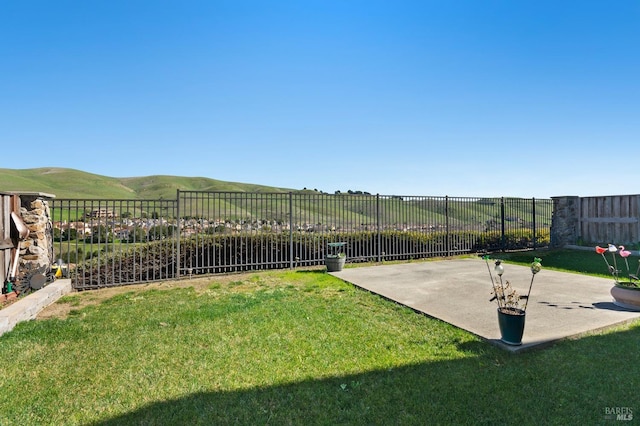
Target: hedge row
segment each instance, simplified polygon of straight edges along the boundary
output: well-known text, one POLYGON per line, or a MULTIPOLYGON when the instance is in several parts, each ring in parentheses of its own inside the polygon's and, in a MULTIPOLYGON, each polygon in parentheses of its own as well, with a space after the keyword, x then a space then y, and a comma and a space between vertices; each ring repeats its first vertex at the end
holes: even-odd
MULTIPOLYGON (((182 239, 180 243, 180 261, 176 259, 177 255, 176 244, 171 240, 156 241, 116 251, 91 253, 91 258, 76 267, 74 286, 79 289, 88 289, 163 280, 191 274, 210 274, 241 271, 275 269, 322 264, 329 242, 344 241, 348 262, 413 259, 488 251, 527 249, 534 247, 533 230, 523 229, 508 233, 464 231, 450 233, 438 232, 425 233, 396 231, 317 234, 313 233, 293 233, 291 242, 289 233, 229 234, 202 235, 182 239)), ((536 232, 535 246, 540 247, 549 245, 549 232, 536 232)))

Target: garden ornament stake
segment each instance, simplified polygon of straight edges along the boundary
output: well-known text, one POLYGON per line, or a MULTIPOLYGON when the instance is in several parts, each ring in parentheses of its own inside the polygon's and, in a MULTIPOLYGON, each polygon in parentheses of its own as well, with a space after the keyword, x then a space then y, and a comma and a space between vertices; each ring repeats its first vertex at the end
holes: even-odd
MULTIPOLYGON (((496 260, 494 264, 494 269, 495 273, 499 276, 500 282, 500 286, 501 290, 500 293, 503 301, 505 301, 505 290, 504 283, 502 277, 502 276, 504 272, 504 267, 502 264, 501 260, 496 260)), ((509 284, 507 281, 507 286, 509 289, 509 284)))
POLYGON ((627 258, 631 255, 631 251, 624 249, 626 248, 622 245, 618 246, 619 251, 618 252, 623 259, 624 259, 627 271, 628 276, 633 279, 638 279, 637 276, 637 272, 636 275, 631 275, 628 260, 627 258))
POLYGON ((496 299, 497 297, 498 291, 497 293, 496 283, 494 280, 493 276, 490 269, 488 259, 489 261, 489 256, 484 256, 483 259, 485 259, 487 267, 490 277, 492 283, 493 291, 494 296, 489 300, 492 301, 496 299))
POLYGON ((609 290, 614 300, 614 304, 627 310, 640 311, 640 280, 638 276, 640 272, 640 260, 638 260, 639 264, 635 274, 631 273, 628 258, 632 256, 631 251, 625 249, 623 245, 617 246, 609 243, 607 248, 596 246, 595 251, 602 256, 606 263, 609 271, 614 279, 614 286, 609 290), (617 267, 616 258, 616 253, 623 259, 626 267, 626 277, 620 278, 620 271, 617 267), (612 259, 611 264, 605 256, 605 252, 609 252, 612 259))
POLYGON ((534 258, 534 262, 530 266, 532 274, 530 284, 526 298, 525 304, 523 310, 526 311, 527 306, 533 283, 535 276, 541 269, 541 259, 539 258, 534 258))
POLYGON ((494 262, 494 273, 499 276, 500 286, 494 278, 489 263, 490 257, 487 255, 482 257, 486 262, 493 288, 493 296, 489 301, 497 300, 499 310, 517 309, 519 306, 519 300, 523 299, 526 301, 521 311, 525 312, 527 307, 535 276, 542 268, 540 258, 534 257, 534 261, 531 263, 530 268, 532 274, 527 294, 520 296, 511 286, 510 281, 503 281, 504 266, 499 259, 494 262))
POLYGON ((620 271, 618 270, 617 265, 615 253, 617 252, 617 248, 616 246, 612 244, 608 244, 608 251, 612 254, 614 275, 617 277, 620 271))
POLYGON ((637 288, 640 287, 638 284, 640 271, 640 259, 639 264, 635 274, 631 273, 628 258, 632 253, 622 245, 617 246, 609 243, 607 248, 595 246, 596 253, 602 256, 606 264, 610 274, 614 277, 616 284, 628 287, 633 287, 637 288), (622 257, 625 263, 628 281, 620 281, 620 271, 617 267, 616 257, 616 253, 622 257), (610 253, 612 259, 611 264, 606 256, 606 253, 610 253))
POLYGON ((595 247, 596 253, 597 253, 601 255, 607 266, 609 271, 611 272, 612 270, 612 268, 607 259, 605 255, 608 249, 598 246, 595 247))

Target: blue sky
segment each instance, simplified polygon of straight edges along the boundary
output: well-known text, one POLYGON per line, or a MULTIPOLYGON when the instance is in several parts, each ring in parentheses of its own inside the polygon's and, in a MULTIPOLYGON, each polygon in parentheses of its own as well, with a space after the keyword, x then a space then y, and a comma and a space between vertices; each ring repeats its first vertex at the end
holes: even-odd
POLYGON ((508 196, 533 197, 635 194, 640 192, 640 3, 636 0, 597 1, 330 1, 160 1, 55 1, 5 0, 0 3, 0 145, 6 148, 0 158, 0 168, 68 167, 114 177, 165 175, 194 176, 299 189, 305 187, 329 192, 355 190, 392 195, 508 196))

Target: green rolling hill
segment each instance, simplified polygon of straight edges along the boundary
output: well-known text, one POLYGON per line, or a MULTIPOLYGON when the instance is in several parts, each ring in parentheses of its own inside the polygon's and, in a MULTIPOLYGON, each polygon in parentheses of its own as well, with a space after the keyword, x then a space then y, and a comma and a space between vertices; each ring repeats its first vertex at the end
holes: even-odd
MULTIPOLYGON (((333 223, 336 219, 358 224, 372 224, 378 216, 386 223, 407 224, 441 224, 446 222, 445 201, 439 197, 409 197, 405 198, 381 196, 377 208, 370 195, 363 197, 343 193, 338 198, 310 190, 297 190, 245 183, 230 182, 201 177, 189 177, 158 175, 142 177, 117 178, 93 174, 69 168, 38 168, 34 169, 0 169, 0 192, 38 192, 52 194, 58 199, 145 200, 175 200, 177 191, 209 191, 257 193, 308 193, 310 197, 296 198, 291 208, 295 216, 305 218, 314 223, 333 223)), ((448 208, 449 222, 453 227, 467 224, 484 224, 495 227, 500 218, 499 199, 468 198, 449 201, 448 208)), ((239 217, 255 217, 283 219, 289 211, 289 207, 276 206, 271 198, 258 197, 247 202, 244 196, 213 202, 214 211, 228 211, 239 217)), ((530 223, 533 219, 531 204, 523 200, 506 198, 506 220, 513 223, 530 223)), ((539 226, 549 226, 551 217, 550 200, 538 200, 549 207, 536 211, 536 221, 539 226)), ((207 214, 203 211, 198 210, 197 205, 188 207, 192 216, 207 214)))
POLYGON ((118 199, 174 199, 177 190, 210 191, 269 192, 288 192, 292 189, 279 188, 253 184, 229 182, 201 177, 185 177, 158 175, 142 177, 117 178, 93 174, 69 168, 37 168, 33 169, 0 169, 0 192, 18 191, 27 192, 41 192, 55 195, 58 198, 81 198, 86 199, 95 198, 118 199))

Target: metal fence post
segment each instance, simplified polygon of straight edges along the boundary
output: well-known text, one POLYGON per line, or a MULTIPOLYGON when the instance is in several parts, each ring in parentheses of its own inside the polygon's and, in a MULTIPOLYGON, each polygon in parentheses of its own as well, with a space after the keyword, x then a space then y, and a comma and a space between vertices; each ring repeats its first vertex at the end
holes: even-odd
POLYGON ((290 190, 289 195, 289 249, 290 269, 294 268, 294 258, 293 235, 293 194, 290 190))
POLYGON ((532 200, 532 220, 533 236, 532 234, 533 249, 536 249, 537 244, 536 237, 536 206, 535 197, 533 197, 532 200))
POLYGON ((377 254, 377 261, 380 262, 382 261, 381 244, 381 234, 380 211, 380 195, 376 193, 376 220, 377 246, 376 250, 377 254))
POLYGON ((501 219, 501 241, 500 245, 501 247, 501 251, 505 252, 505 237, 506 239, 505 230, 505 206, 504 197, 501 197, 500 201, 501 219))
POLYGON ((445 240, 447 256, 448 257, 451 255, 450 250, 450 239, 449 218, 449 207, 448 203, 449 201, 449 197, 445 195, 445 231, 446 229, 445 236, 445 240))
POLYGON ((181 190, 177 189, 176 198, 176 221, 177 229, 176 236, 177 234, 176 251, 176 257, 175 261, 176 269, 176 278, 180 278, 181 266, 180 262, 181 256, 181 231, 180 208, 180 191, 181 190))

